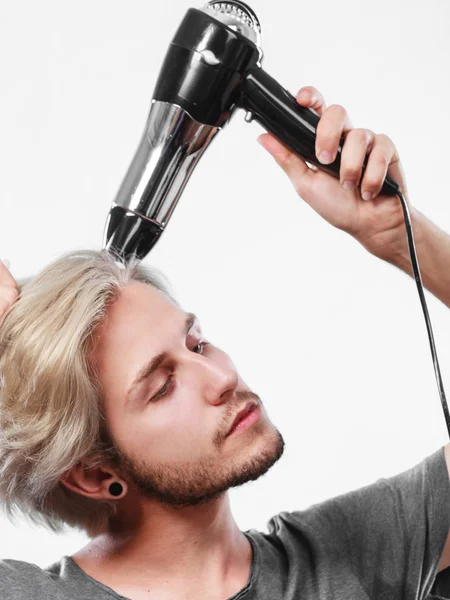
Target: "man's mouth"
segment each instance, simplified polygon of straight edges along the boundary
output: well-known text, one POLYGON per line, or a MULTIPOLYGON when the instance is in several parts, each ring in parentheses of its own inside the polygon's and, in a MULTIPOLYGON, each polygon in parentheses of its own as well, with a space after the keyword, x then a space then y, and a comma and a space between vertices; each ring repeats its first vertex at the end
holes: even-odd
POLYGON ((250 400, 237 414, 229 431, 230 432, 226 435, 230 435, 236 431, 246 429, 255 423, 259 418, 261 414, 260 408, 256 402, 250 400))

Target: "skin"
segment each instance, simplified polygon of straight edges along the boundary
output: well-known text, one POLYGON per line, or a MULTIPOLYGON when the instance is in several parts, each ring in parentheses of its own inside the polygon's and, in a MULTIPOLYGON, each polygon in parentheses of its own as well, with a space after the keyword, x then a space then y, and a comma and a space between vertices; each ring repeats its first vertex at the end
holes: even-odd
POLYGON ((2 260, 0 260, 0 320, 6 312, 18 297, 17 283, 9 271, 7 264, 2 260))
POLYGON ((262 476, 282 455, 284 443, 281 436, 269 419, 259 397, 249 389, 226 354, 211 343, 203 344, 205 338, 197 321, 185 337, 182 332, 186 314, 153 287, 135 281, 123 289, 119 298, 109 309, 106 322, 97 335, 93 356, 101 385, 109 434, 119 452, 119 468, 105 467, 87 470, 80 464, 63 482, 68 488, 91 498, 110 500, 109 485, 114 481, 120 482, 125 490, 118 500, 119 515, 111 521, 110 531, 94 540, 74 556, 74 560, 89 574, 127 597, 199 597, 198 580, 205 584, 205 597, 211 597, 209 590, 214 589, 219 598, 230 597, 246 585, 250 573, 251 549, 249 541, 239 530, 231 514, 227 489, 262 476), (125 401, 126 393, 137 372, 147 360, 163 350, 170 352, 170 357, 139 390, 130 402, 125 401), (262 415, 252 427, 228 436, 234 417, 248 400, 258 401, 262 415), (176 382, 173 389, 158 399, 153 400, 173 372, 176 382))
POLYGON ((323 171, 310 169, 306 162, 287 148, 270 134, 266 133, 258 137, 258 141, 274 158, 290 179, 300 197, 333 226, 350 234, 372 254, 385 260, 401 253, 408 255, 405 226, 401 203, 396 196, 381 195, 380 191, 387 173, 397 182, 404 194, 413 222, 415 218, 415 210, 409 203, 405 176, 396 147, 388 136, 366 129, 354 128, 344 107, 336 104, 327 107, 322 94, 311 85, 300 89, 296 98, 300 105, 314 109, 320 116, 316 136, 316 156, 319 157, 322 151, 327 151, 331 157, 322 164, 329 164, 335 160, 341 136, 345 137, 341 157, 340 180, 323 171), (363 201, 362 196, 366 191, 372 194, 371 201, 363 201), (362 177, 362 167, 366 154, 368 158, 367 169, 362 177), (344 189, 345 181, 353 182, 353 189, 344 189))
MULTIPOLYGON (((157 289, 135 281, 126 287, 109 310, 104 325, 96 333, 92 356, 100 381, 108 432, 117 452, 115 463, 90 470, 88 460, 77 465, 61 482, 71 490, 91 498, 117 502, 117 516, 111 520, 109 530, 96 538, 73 556, 74 561, 89 575, 127 598, 226 598, 235 595, 247 584, 250 574, 252 554, 250 543, 237 526, 231 513, 227 489, 262 476, 282 456, 284 443, 281 435, 269 420, 261 400, 243 381, 229 357, 205 338, 197 320, 185 336, 182 332, 186 314, 157 289), (127 391, 144 362, 165 349, 170 356, 137 391, 129 403, 125 401, 127 391), (248 429, 228 435, 235 416, 249 400, 257 403, 261 413, 257 422, 248 429), (120 482, 123 487, 121 497, 113 498, 108 490, 111 482, 120 482), (176 374, 176 383, 164 396, 156 397, 164 387, 170 374, 176 374)), ((13 303, 17 294, 16 284, 5 265, 0 263, 0 291, 6 307, 13 303)))
MULTIPOLYGON (((93 498, 116 502, 118 511, 108 530, 73 556, 78 565, 90 575, 129 599, 156 598, 160 600, 189 598, 222 600, 231 597, 246 585, 249 577, 252 556, 251 545, 239 530, 230 511, 228 489, 263 475, 281 456, 284 444, 281 435, 270 421, 259 397, 248 388, 228 356, 212 344, 202 347, 204 337, 197 323, 185 338, 181 333, 185 314, 158 291, 141 283, 134 283, 126 287, 109 310, 106 324, 97 333, 93 355, 102 387, 108 431, 117 451, 116 462, 94 469, 86 469, 86 464, 77 465, 61 482, 77 493, 93 498), (142 389, 140 399, 132 404, 125 403, 125 394, 137 370, 143 363, 162 350, 170 351, 170 359, 142 389), (249 399, 258 401, 262 415, 251 428, 228 437, 226 435, 235 415, 249 399), (174 373, 176 382, 173 390, 157 402, 147 402, 166 383, 169 373, 174 373), (123 494, 116 499, 109 494, 109 484, 119 481, 123 487, 123 494)), ((406 193, 406 183, 397 150, 389 137, 364 129, 354 129, 344 108, 338 105, 327 107, 321 93, 309 85, 297 93, 298 104, 313 108, 321 117, 317 130, 316 155, 326 149, 331 155, 328 162, 334 161, 341 136, 345 135, 339 180, 324 172, 312 169, 270 134, 262 134, 258 140, 287 174, 301 198, 332 225, 352 235, 371 253, 382 258, 389 253, 399 252, 405 242, 403 213, 398 198, 378 195, 387 172, 406 193), (365 174, 361 181, 361 167, 366 154, 370 157, 365 174), (372 201, 362 201, 361 192, 371 191, 372 201), (344 181, 353 181, 353 189, 344 188, 344 181)), ((15 282, 5 266, 0 264, 0 315, 15 301, 15 282)))

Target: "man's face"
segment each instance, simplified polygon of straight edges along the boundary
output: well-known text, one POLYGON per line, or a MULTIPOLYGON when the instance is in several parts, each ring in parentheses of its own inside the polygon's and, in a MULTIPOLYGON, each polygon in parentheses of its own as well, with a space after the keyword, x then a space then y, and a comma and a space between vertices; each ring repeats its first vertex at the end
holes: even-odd
POLYGON ((98 334, 94 357, 103 393, 108 431, 117 451, 121 472, 127 482, 133 483, 144 497, 179 506, 192 506, 218 497, 229 488, 256 479, 265 473, 282 456, 284 445, 283 438, 269 420, 259 397, 250 390, 239 376, 229 357, 205 338, 196 319, 185 333, 188 314, 179 309, 162 292, 151 286, 136 281, 124 288, 116 302, 109 308, 107 321, 98 334), (260 416, 254 425, 228 435, 236 415, 248 401, 258 402, 260 416), (133 384, 151 360, 164 351, 165 355, 150 375, 133 384))

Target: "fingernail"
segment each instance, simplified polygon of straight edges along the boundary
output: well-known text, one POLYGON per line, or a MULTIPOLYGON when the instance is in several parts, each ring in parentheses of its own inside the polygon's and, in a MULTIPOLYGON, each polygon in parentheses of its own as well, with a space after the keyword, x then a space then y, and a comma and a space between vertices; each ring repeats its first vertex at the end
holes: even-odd
POLYGON ((319 155, 318 156, 318 160, 323 164, 330 164, 332 161, 332 157, 330 152, 326 151, 321 151, 319 155))
POLYGON ((343 182, 343 188, 349 190, 354 188, 355 186, 355 182, 353 181, 348 181, 348 180, 343 182))
POLYGON ((303 91, 298 95, 298 99, 304 102, 309 101, 310 97, 310 92, 306 91, 303 91))
POLYGON ((368 201, 372 199, 372 193, 367 191, 362 194, 362 199, 366 201, 368 201))
POLYGON ((8 270, 10 265, 10 260, 6 258, 1 258, 3 259, 0 259, 6 267, 8 270))

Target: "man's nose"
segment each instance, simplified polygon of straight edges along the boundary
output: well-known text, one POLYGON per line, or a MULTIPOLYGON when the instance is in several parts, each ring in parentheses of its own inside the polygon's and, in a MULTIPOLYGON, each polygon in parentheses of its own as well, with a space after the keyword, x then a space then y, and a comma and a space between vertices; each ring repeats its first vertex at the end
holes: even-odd
POLYGON ((226 364, 226 360, 222 363, 218 361, 209 360, 203 361, 200 354, 196 362, 196 374, 199 378, 203 394, 210 403, 215 404, 219 404, 226 401, 230 394, 234 394, 239 382, 239 376, 235 369, 231 366, 226 364))

